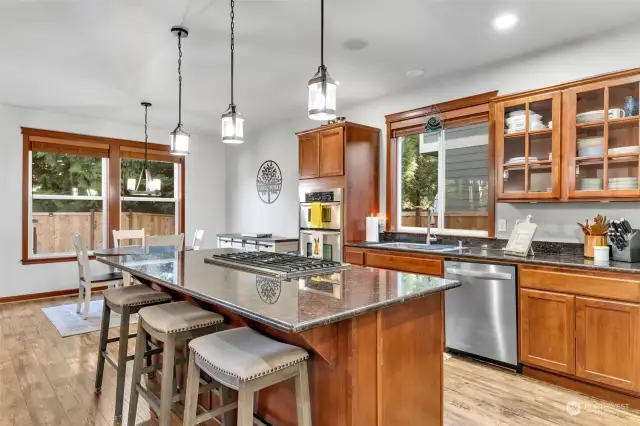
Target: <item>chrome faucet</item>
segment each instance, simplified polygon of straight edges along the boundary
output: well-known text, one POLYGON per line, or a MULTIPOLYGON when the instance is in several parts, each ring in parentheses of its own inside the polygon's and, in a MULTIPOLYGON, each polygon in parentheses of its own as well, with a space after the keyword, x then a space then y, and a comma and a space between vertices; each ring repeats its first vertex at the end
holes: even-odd
POLYGON ((435 225, 434 216, 434 212, 432 207, 428 207, 427 210, 427 228, 426 245, 430 245, 432 241, 437 241, 437 238, 431 236, 431 225, 435 225))

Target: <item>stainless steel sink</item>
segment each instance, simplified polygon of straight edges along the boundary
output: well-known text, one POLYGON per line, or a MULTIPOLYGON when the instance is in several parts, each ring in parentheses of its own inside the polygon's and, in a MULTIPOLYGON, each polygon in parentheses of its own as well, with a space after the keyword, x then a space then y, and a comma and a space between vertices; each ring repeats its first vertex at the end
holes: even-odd
POLYGON ((382 243, 377 245, 380 247, 393 248, 424 251, 437 252, 457 251, 459 247, 452 245, 434 244, 426 245, 428 244, 413 243, 392 242, 388 243, 382 243))

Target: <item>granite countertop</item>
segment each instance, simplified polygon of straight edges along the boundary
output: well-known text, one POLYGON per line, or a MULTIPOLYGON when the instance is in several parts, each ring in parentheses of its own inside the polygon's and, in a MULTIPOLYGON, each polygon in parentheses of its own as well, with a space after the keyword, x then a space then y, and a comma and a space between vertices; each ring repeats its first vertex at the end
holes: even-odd
POLYGON ((222 238, 226 238, 234 240, 238 240, 260 242, 271 242, 275 243, 280 242, 295 242, 299 240, 298 238, 292 238, 275 236, 267 237, 259 237, 261 238, 256 237, 246 236, 240 233, 227 233, 223 234, 217 234, 217 237, 222 238))
POLYGON ((128 272, 135 276, 183 293, 205 302, 225 308, 242 316, 287 332, 299 332, 346 319, 414 299, 460 286, 460 282, 436 277, 378 269, 353 265, 350 269, 333 274, 287 280, 255 274, 205 263, 204 259, 218 253, 237 251, 233 249, 214 249, 184 252, 99 257, 98 261, 128 272))
POLYGON ((583 269, 616 272, 640 274, 640 263, 632 263, 613 261, 606 263, 596 263, 591 259, 584 258, 582 255, 573 253, 538 253, 533 256, 523 257, 513 256, 505 254, 502 250, 493 248, 487 249, 476 247, 465 248, 461 250, 457 250, 444 252, 434 252, 412 249, 392 247, 381 247, 385 242, 380 243, 360 242, 358 243, 347 243, 346 246, 360 248, 394 251, 404 251, 445 257, 466 258, 477 260, 486 260, 497 261, 503 263, 517 263, 545 265, 549 266, 579 268, 583 269))

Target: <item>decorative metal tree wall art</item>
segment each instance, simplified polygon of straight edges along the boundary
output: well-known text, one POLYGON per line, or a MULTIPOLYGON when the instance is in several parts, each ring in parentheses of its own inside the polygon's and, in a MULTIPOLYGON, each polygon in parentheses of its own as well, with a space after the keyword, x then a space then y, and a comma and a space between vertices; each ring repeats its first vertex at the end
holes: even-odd
POLYGON ((272 204, 277 200, 281 192, 282 186, 282 176, 281 171, 277 163, 271 160, 266 160, 258 169, 256 180, 256 187, 258 195, 263 202, 267 204, 272 204))

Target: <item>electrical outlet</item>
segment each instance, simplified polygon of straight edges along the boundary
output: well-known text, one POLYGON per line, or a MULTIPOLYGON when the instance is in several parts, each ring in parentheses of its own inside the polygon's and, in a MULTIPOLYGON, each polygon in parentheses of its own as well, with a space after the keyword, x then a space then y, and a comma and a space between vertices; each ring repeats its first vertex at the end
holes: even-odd
POLYGON ((499 219, 498 222, 498 231, 501 232, 506 232, 507 230, 507 221, 504 219, 499 219))

